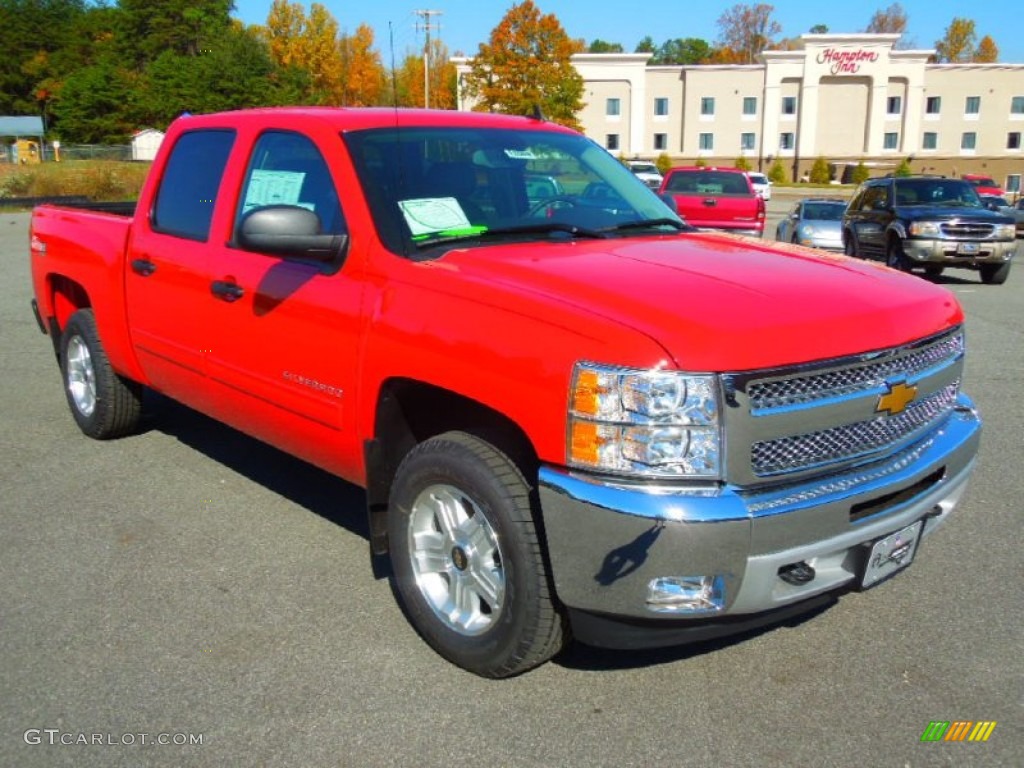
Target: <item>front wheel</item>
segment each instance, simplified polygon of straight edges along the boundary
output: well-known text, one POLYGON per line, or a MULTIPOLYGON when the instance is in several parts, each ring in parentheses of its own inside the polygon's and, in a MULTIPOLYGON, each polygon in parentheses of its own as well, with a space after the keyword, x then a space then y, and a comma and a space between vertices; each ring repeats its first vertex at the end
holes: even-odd
POLYGON ((564 642, 563 621, 555 606, 531 507, 531 490, 517 466, 493 445, 463 432, 451 432, 426 440, 411 451, 401 463, 392 488, 388 514, 388 535, 396 589, 409 617, 418 632, 440 655, 461 667, 484 677, 498 678, 512 676, 544 663, 560 650, 564 642))
POLYGON ((92 309, 81 309, 71 315, 61 335, 60 361, 65 392, 73 417, 83 433, 95 439, 108 439, 120 437, 135 431, 141 416, 141 385, 118 375, 111 366, 100 340, 92 309))
POLYGON ((1010 272, 1011 262, 1007 262, 1002 264, 984 264, 979 266, 981 279, 984 284, 1000 285, 1005 283, 1010 272))
POLYGON ((911 263, 904 251, 902 239, 895 236, 890 238, 886 251, 886 265, 893 269, 904 272, 910 272, 911 268, 911 263))

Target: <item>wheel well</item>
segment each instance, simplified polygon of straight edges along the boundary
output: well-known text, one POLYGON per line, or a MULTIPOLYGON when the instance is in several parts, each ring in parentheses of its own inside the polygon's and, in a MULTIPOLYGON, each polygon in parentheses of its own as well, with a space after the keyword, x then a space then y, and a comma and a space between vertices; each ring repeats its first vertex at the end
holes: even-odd
POLYGON ((52 275, 49 280, 49 284, 52 295, 53 316, 46 319, 49 325, 49 332, 55 351, 59 354, 61 333, 73 313, 81 309, 91 307, 91 302, 85 289, 78 283, 62 275, 52 275))
POLYGON ((406 379, 394 379, 385 383, 378 398, 373 439, 365 441, 364 450, 367 472, 366 488, 371 549, 374 555, 387 553, 386 514, 391 485, 402 459, 417 444, 435 435, 454 430, 466 432, 486 440, 504 453, 515 462, 530 485, 535 486, 537 474, 538 458, 530 440, 518 425, 505 415, 477 401, 454 392, 418 381, 406 379))

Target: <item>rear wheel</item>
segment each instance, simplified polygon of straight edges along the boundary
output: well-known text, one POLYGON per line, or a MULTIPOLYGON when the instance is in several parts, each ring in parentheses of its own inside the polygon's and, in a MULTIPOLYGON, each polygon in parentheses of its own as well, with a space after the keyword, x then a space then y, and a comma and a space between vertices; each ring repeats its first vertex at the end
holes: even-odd
POLYGON ((924 268, 925 274, 929 277, 938 277, 942 275, 944 271, 944 267, 941 265, 937 265, 933 264, 931 265, 926 265, 924 268))
POLYGON ((1011 262, 1007 262, 1002 264, 986 264, 980 265, 980 273, 982 282, 986 284, 1000 285, 1006 282, 1011 266, 1011 262))
POLYGON ((439 654, 461 667, 482 676, 496 678, 512 676, 542 664, 560 650, 564 641, 562 616, 557 612, 532 512, 530 487, 515 463, 489 442, 461 432, 449 432, 422 442, 401 463, 392 488, 388 514, 389 543, 397 592, 414 627, 439 654))
POLYGON ((893 236, 888 241, 886 253, 886 263, 890 268, 905 272, 911 271, 911 264, 903 249, 903 241, 897 236, 893 236))
POLYGON ((141 385, 120 376, 112 368, 99 338, 92 309, 81 309, 71 315, 62 334, 60 359, 66 397, 74 419, 84 434, 96 439, 109 439, 123 436, 136 430, 141 414, 141 385))

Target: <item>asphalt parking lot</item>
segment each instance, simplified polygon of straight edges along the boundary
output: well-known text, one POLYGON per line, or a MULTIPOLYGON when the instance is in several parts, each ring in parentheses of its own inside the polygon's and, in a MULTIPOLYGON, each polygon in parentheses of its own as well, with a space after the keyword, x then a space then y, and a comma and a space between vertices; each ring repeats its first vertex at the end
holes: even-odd
MULTIPOLYGON (((849 594, 811 619, 722 643, 647 653, 602 652, 577 646, 541 669, 501 683, 479 679, 441 661, 406 623, 385 580, 376 580, 369 567, 361 491, 171 402, 156 402, 143 434, 115 442, 95 443, 80 435, 66 408, 49 340, 40 334, 30 313, 26 214, 1 214, 0 219, 0 346, 2 511, 0 515, 0 766, 23 766, 567 766, 759 766, 887 767, 1024 765, 1024 613, 1021 547, 1024 443, 1024 264, 1001 286, 982 286, 973 272, 942 279, 966 307, 969 351, 965 386, 987 419, 979 466, 959 512, 922 547, 912 568, 870 592, 849 594), (921 743, 930 721, 996 721, 987 743, 921 743)), ((776 199, 767 233, 788 201, 776 199)))

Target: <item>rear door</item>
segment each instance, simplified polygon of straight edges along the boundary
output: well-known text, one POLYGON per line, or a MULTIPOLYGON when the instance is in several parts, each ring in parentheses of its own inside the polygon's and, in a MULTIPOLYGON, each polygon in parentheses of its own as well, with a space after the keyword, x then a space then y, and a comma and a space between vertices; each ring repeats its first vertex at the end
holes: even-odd
POLYGON ((192 403, 187 395, 201 392, 201 379, 204 373, 204 353, 210 308, 207 272, 211 254, 220 250, 210 237, 212 216, 228 159, 235 141, 235 132, 227 129, 198 129, 179 135, 162 170, 161 181, 149 211, 139 210, 128 252, 125 290, 130 332, 139 362, 152 386, 192 403))
POLYGON ((869 185, 860 201, 860 206, 856 211, 852 211, 851 226, 858 245, 858 254, 872 258, 883 258, 885 249, 886 228, 892 217, 891 183, 880 183, 869 185))

